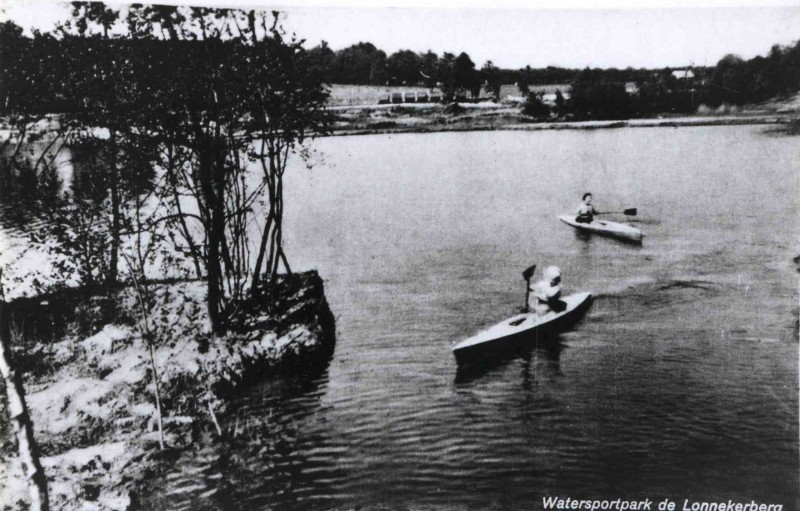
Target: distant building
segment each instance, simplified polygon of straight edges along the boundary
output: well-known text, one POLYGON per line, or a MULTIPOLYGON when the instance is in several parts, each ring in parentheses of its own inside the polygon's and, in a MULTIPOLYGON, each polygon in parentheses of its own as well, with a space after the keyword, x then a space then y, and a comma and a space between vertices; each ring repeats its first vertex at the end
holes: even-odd
POLYGON ((671 74, 675 78, 681 80, 689 80, 694 79, 695 75, 691 69, 682 69, 680 70, 673 70, 671 74))
MULTIPOLYGON (((548 84, 544 85, 530 85, 529 90, 534 93, 543 95, 542 100, 547 104, 555 104, 556 91, 560 90, 565 99, 569 99, 571 90, 571 84, 548 84)), ((520 93, 516 84, 505 84, 501 86, 500 96, 501 100, 513 103, 521 103, 526 100, 520 93)))

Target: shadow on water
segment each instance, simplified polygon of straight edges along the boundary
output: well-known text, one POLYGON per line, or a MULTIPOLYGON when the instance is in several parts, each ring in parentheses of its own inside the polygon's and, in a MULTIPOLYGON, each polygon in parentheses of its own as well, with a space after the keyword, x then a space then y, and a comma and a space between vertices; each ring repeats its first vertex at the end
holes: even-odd
POLYGON ((538 339, 538 343, 534 346, 520 347, 509 351, 501 352, 470 364, 459 365, 456 372, 455 385, 462 385, 468 384, 485 376, 490 373, 495 372, 507 366, 515 360, 521 360, 523 370, 523 383, 526 378, 530 379, 530 369, 534 366, 544 365, 547 371, 555 375, 561 375, 560 362, 561 352, 564 348, 561 336, 556 335, 538 339))
POLYGON ((624 246, 635 248, 641 248, 643 245, 643 240, 634 240, 625 238, 621 238, 616 236, 597 232, 593 233, 579 230, 574 230, 575 238, 584 243, 584 247, 591 244, 595 238, 599 238, 620 244, 624 246))
POLYGON ((180 454, 177 462, 162 463, 156 470, 160 487, 146 497, 144 503, 146 509, 190 509, 194 511, 209 509, 266 509, 270 508, 295 509, 308 508, 309 502, 303 502, 303 496, 314 495, 314 505, 330 505, 337 491, 337 482, 346 479, 347 471, 333 463, 335 457, 319 455, 344 449, 322 424, 318 424, 315 417, 324 409, 320 399, 327 391, 331 353, 326 353, 303 371, 294 372, 282 371, 268 380, 242 390, 240 396, 232 402, 228 413, 218 418, 223 434, 222 440, 209 430, 201 433, 194 446, 180 454))

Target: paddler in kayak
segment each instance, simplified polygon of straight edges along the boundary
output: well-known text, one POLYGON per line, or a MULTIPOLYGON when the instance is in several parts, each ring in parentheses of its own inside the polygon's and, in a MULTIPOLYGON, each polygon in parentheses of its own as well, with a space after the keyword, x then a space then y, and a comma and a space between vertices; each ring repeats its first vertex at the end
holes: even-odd
POLYGON ((582 202, 579 207, 577 216, 575 220, 578 223, 590 223, 593 221, 594 215, 599 214, 594 208, 592 204, 592 200, 593 198, 591 193, 587 192, 582 196, 582 202))
POLYGON ((560 300, 561 292, 561 270, 555 266, 550 266, 543 271, 543 279, 529 286, 529 310, 535 311, 539 316, 550 312, 560 312, 564 310, 565 303, 560 300))

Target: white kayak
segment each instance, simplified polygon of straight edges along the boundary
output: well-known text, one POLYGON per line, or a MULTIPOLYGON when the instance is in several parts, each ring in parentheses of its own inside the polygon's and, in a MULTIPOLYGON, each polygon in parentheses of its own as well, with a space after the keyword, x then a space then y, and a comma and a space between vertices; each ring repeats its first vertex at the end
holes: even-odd
POLYGON ((458 364, 466 363, 495 355, 499 355, 522 346, 533 343, 538 339, 550 339, 552 335, 571 327, 591 305, 592 295, 589 291, 570 295, 562 299, 565 305, 564 311, 558 312, 549 312, 540 316, 536 312, 522 313, 507 319, 473 336, 454 345, 452 349, 458 364))
POLYGON ((579 230, 636 242, 641 242, 643 235, 641 230, 627 224, 603 220, 594 220, 590 223, 580 223, 575 221, 576 215, 565 215, 558 216, 559 220, 579 230))

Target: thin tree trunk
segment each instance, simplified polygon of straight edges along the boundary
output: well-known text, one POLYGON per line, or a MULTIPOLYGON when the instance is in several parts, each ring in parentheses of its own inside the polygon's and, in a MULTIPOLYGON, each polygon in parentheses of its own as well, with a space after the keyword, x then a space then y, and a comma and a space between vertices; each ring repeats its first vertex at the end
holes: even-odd
POLYGON ((5 387, 9 405, 8 412, 16 433, 20 457, 30 483, 31 509, 38 511, 47 511, 49 507, 49 501, 46 477, 39 461, 38 450, 33 433, 33 425, 25 402, 24 391, 20 375, 14 368, 10 358, 10 353, 6 344, 6 339, 0 336, 0 371, 5 381, 5 387))
POLYGON ((153 377, 157 411, 157 416, 159 435, 159 440, 160 450, 164 451, 165 447, 163 431, 162 410, 160 392, 159 379, 155 361, 152 339, 150 337, 150 333, 149 331, 144 334, 148 337, 147 341, 148 345, 151 367, 153 373, 153 377))
POLYGON ((253 278, 251 286, 251 295, 255 300, 260 294, 260 290, 258 286, 260 278, 260 273, 266 251, 267 243, 271 226, 273 221, 272 206, 270 206, 270 211, 266 220, 261 238, 259 250, 253 273, 253 278))
POLYGON ((220 240, 218 224, 224 226, 221 215, 225 212, 217 210, 217 203, 215 195, 214 164, 212 152, 213 148, 205 147, 205 140, 201 140, 198 153, 200 160, 200 170, 199 174, 202 194, 209 211, 209 222, 205 227, 207 242, 207 302, 209 317, 214 333, 224 333, 223 321, 221 315, 220 306, 222 297, 221 286, 222 277, 220 251, 220 240))
POLYGON ((120 241, 120 218, 121 214, 119 186, 119 176, 117 166, 117 138, 115 130, 111 130, 110 139, 110 155, 109 159, 112 217, 109 271, 106 282, 109 289, 113 288, 116 284, 118 279, 118 264, 120 241))
MULTIPOLYGON (((258 286, 261 270, 267 250, 267 244, 270 239, 270 232, 274 221, 275 207, 275 191, 273 185, 273 174, 274 164, 271 158, 269 167, 267 167, 264 158, 264 150, 266 146, 266 141, 262 139, 262 144, 260 161, 267 185, 269 205, 269 210, 261 238, 260 243, 259 250, 255 266, 253 270, 253 278, 251 288, 251 295, 254 299, 259 297, 261 291, 258 286)), ((270 154, 272 154, 272 148, 270 145, 270 154)))
POLYGON ((165 448, 163 429, 162 411, 159 380, 155 358, 153 344, 153 336, 150 328, 148 308, 145 302, 144 295, 148 291, 142 287, 147 285, 146 281, 140 282, 136 275, 137 271, 141 271, 143 279, 147 279, 144 275, 144 268, 134 268, 130 259, 122 253, 131 271, 131 275, 139 304, 141 317, 140 322, 142 326, 142 334, 148 346, 151 369, 153 374, 154 391, 156 400, 157 416, 160 449, 163 451, 165 448))
POLYGON ((219 437, 222 437, 223 435, 222 431, 216 416, 215 412, 214 412, 210 402, 208 404, 208 409, 213 422, 217 431, 219 437))
POLYGON ((197 278, 202 278, 202 271, 200 261, 201 254, 198 247, 195 245, 184 216, 180 203, 180 199, 177 191, 177 187, 173 187, 173 191, 175 203, 182 234, 188 245, 195 269, 197 278))
POLYGON ((169 174, 170 186, 175 204, 181 231, 188 245, 195 269, 197 278, 202 278, 202 271, 200 263, 201 254, 199 249, 194 242, 183 214, 180 198, 178 191, 178 179, 175 173, 175 168, 176 164, 173 151, 173 147, 170 143, 167 147, 168 155, 168 160, 167 167, 169 174))
POLYGON ((273 252, 271 254, 271 259, 273 266, 270 270, 269 280, 273 282, 277 275, 282 253, 282 221, 283 209, 282 186, 282 175, 276 175, 276 190, 275 194, 276 200, 276 205, 273 252))
POLYGON ((219 147, 220 142, 219 127, 217 127, 214 149, 214 159, 210 162, 212 193, 213 201, 211 205, 211 235, 209 239, 209 267, 214 266, 216 275, 212 276, 209 270, 209 280, 216 280, 215 298, 217 302, 217 321, 214 329, 216 334, 224 334, 227 327, 224 311, 220 310, 224 297, 224 291, 222 265, 227 263, 229 259, 225 237, 225 182, 224 153, 223 149, 219 147))
POLYGON ((282 247, 281 247, 280 251, 280 255, 281 259, 282 260, 286 270, 288 276, 291 277, 292 273, 286 256, 284 251, 282 247))

